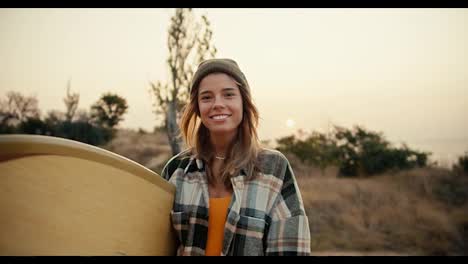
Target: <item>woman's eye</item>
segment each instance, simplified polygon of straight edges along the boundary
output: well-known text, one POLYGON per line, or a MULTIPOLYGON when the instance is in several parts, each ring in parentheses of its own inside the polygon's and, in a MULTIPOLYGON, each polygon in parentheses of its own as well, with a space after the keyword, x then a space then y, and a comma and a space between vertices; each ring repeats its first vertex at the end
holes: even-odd
POLYGON ((235 95, 234 93, 227 93, 226 95, 227 97, 231 97, 235 95))
POLYGON ((210 96, 203 96, 202 95, 201 100, 206 100, 210 99, 210 96))

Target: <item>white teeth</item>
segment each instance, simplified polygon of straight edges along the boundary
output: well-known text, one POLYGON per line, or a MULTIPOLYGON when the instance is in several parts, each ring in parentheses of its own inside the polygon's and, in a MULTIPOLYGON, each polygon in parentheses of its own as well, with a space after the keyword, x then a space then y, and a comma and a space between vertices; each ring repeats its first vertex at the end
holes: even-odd
POLYGON ((212 119, 219 120, 224 119, 228 117, 228 115, 218 115, 211 118, 214 118, 212 119))

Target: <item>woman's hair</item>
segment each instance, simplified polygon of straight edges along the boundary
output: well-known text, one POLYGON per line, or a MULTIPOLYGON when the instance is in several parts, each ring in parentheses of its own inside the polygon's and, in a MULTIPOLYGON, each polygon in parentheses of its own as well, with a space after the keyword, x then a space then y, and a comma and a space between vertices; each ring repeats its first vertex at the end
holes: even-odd
MULTIPOLYGON (((230 186, 230 177, 238 174, 241 169, 245 169, 247 180, 253 179, 257 174, 259 170, 257 158, 260 148, 257 131, 259 116, 257 108, 254 104, 250 93, 250 89, 245 87, 229 74, 222 72, 212 72, 215 74, 224 73, 231 77, 238 86, 242 98, 243 110, 243 115, 242 120, 238 127, 238 133, 228 148, 225 161, 221 168, 222 173, 220 179, 226 186, 230 186)), ((185 107, 179 124, 182 136, 188 148, 191 148, 196 157, 204 161, 209 164, 213 160, 215 153, 214 148, 211 144, 209 130, 205 127, 201 121, 198 103, 198 99, 199 83, 191 89, 189 102, 185 107)), ((215 179, 210 170, 206 170, 208 183, 214 183, 215 179)))

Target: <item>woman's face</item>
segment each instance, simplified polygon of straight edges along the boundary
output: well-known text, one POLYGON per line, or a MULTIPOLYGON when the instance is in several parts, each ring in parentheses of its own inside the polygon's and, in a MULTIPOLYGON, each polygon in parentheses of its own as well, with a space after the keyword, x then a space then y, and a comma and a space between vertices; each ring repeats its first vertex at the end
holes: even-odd
POLYGON ((234 136, 242 120, 243 110, 243 106, 242 97, 238 86, 234 80, 229 75, 222 73, 213 73, 204 77, 199 84, 198 95, 198 105, 202 123, 210 132, 210 134, 216 134, 228 136, 234 136))

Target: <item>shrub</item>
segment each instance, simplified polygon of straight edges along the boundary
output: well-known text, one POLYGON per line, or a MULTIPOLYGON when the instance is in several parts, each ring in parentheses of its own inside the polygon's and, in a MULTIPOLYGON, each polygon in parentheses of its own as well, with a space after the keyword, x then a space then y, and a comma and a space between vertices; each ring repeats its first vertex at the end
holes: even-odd
POLYGON ((296 156, 303 162, 320 167, 322 170, 326 167, 335 165, 339 166, 340 175, 345 176, 373 175, 382 173, 391 169, 410 169, 416 167, 425 167, 429 153, 420 152, 412 150, 405 145, 400 148, 393 147, 384 137, 381 133, 372 132, 356 125, 352 130, 335 126, 334 132, 327 134, 314 132, 304 139, 298 139, 294 135, 281 138, 277 140, 278 145, 277 149, 286 153, 291 153, 296 156))

